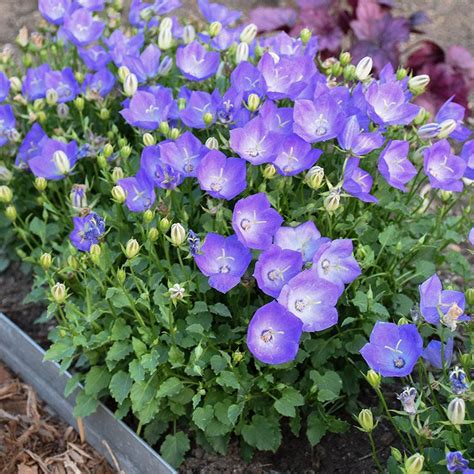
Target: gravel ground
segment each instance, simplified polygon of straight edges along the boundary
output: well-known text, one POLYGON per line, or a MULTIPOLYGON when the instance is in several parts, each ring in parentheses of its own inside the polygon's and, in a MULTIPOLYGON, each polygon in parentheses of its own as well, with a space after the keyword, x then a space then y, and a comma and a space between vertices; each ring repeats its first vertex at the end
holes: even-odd
MULTIPOLYGON (((396 0, 396 13, 408 14, 420 10, 426 11, 431 20, 431 24, 425 26, 426 36, 435 40, 443 46, 447 46, 451 44, 460 44, 474 52, 474 6, 472 0, 396 0)), ((35 22, 39 16, 37 12, 37 0, 0 0, 0 44, 13 41, 19 28, 23 25, 34 27, 35 22)), ((292 2, 283 0, 215 0, 239 9, 248 10, 257 5, 269 5, 276 6, 280 4, 292 2)), ((192 7, 196 4, 196 0, 184 0, 186 7, 192 7)))

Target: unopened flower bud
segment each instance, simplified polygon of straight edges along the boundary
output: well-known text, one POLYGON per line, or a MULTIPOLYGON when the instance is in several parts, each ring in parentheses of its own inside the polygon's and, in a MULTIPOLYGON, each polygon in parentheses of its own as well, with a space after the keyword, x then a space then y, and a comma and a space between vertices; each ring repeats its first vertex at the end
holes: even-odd
POLYGON ((453 192, 452 191, 442 190, 440 192, 441 199, 443 203, 448 203, 451 198, 453 194, 453 192))
POLYGON ((76 71, 74 74, 74 76, 76 80, 79 84, 82 84, 84 81, 85 77, 83 73, 79 71, 76 71))
POLYGON ((124 189, 119 185, 117 185, 112 188, 111 193, 112 197, 114 201, 120 204, 124 203, 126 200, 126 193, 124 189))
POLYGON ((447 411, 447 415, 448 419, 453 425, 458 426, 464 423, 465 417, 465 402, 462 398, 456 397, 449 403, 447 411))
POLYGON ((171 225, 170 221, 165 217, 161 219, 159 225, 160 229, 163 233, 167 233, 171 225))
POLYGON ((148 233, 148 237, 151 242, 154 242, 158 240, 159 236, 159 232, 157 228, 154 227, 150 229, 148 233))
POLYGON ((395 448, 396 447, 391 447, 391 454, 395 460, 399 463, 402 461, 402 455, 399 449, 395 448))
POLYGON ((240 41, 244 43, 251 44, 256 37, 258 30, 257 26, 255 24, 251 23, 246 26, 245 26, 240 35, 240 41))
POLYGON ((104 121, 108 120, 110 117, 110 112, 107 108, 103 107, 102 107, 99 112, 99 118, 104 121))
POLYGON ((120 150, 120 154, 121 158, 126 159, 129 157, 132 151, 131 147, 128 145, 124 145, 120 150))
POLYGON ((130 70, 125 66, 121 66, 118 70, 118 75, 121 82, 123 83, 128 75, 130 74, 130 70))
POLYGON ((8 203, 7 204, 11 202, 13 198, 13 193, 10 187, 5 185, 1 185, 0 188, 0 202, 4 203, 8 203))
POLYGON ((160 63, 159 67, 158 68, 158 75, 161 76, 167 76, 171 70, 173 66, 173 60, 171 57, 167 56, 163 58, 163 59, 160 63))
POLYGON ((358 80, 362 81, 366 80, 369 76, 372 70, 373 65, 373 61, 372 58, 367 56, 361 59, 356 66, 355 75, 358 80))
POLYGON ((341 52, 339 59, 340 63, 343 67, 349 64, 350 64, 352 58, 350 53, 346 51, 347 52, 341 52))
POLYGON ((411 92, 418 95, 424 92, 430 81, 430 77, 426 74, 422 74, 422 75, 415 76, 409 79, 408 82, 408 87, 411 92))
POLYGON ((97 155, 97 162, 100 169, 106 169, 108 164, 107 161, 106 157, 101 153, 97 155))
POLYGON ((20 92, 22 89, 22 82, 18 77, 14 76, 10 78, 10 86, 12 91, 16 93, 16 92, 20 92))
POLYGON ((57 104, 58 98, 59 97, 57 91, 53 89, 48 89, 46 92, 46 101, 48 105, 52 106, 57 104))
POLYGON ((145 223, 145 224, 149 224, 153 219, 154 217, 154 213, 152 210, 148 209, 143 213, 143 219, 145 223))
POLYGON ((179 283, 175 284, 170 288, 169 289, 169 293, 170 299, 175 300, 183 300, 183 299, 185 295, 185 288, 180 285, 179 283))
POLYGON ((352 64, 348 64, 348 65, 344 67, 343 74, 344 80, 346 81, 350 81, 354 80, 355 76, 356 67, 352 64))
POLYGON ((339 208, 340 204, 340 189, 334 189, 329 192, 329 193, 325 198, 323 203, 325 208, 328 212, 333 212, 339 208))
POLYGON ((183 29, 183 33, 182 37, 185 44, 189 44, 193 42, 196 37, 196 32, 194 26, 189 24, 190 25, 186 25, 183 29))
POLYGON ((455 130, 457 126, 457 122, 455 120, 451 119, 447 119, 440 124, 440 130, 438 135, 437 138, 442 139, 446 138, 451 135, 451 133, 455 130))
POLYGON ((136 92, 138 88, 138 81, 136 75, 132 73, 131 73, 126 76, 126 77, 123 84, 124 94, 129 97, 132 97, 136 92))
POLYGON ((217 36, 218 36, 222 29, 222 25, 219 21, 215 21, 211 23, 209 27, 209 35, 213 38, 217 36))
POLYGON ((311 30, 307 28, 303 28, 300 32, 300 37, 303 44, 306 45, 310 40, 312 36, 312 34, 311 30))
POLYGON ((77 270, 79 266, 79 265, 78 261, 76 257, 72 255, 71 255, 67 258, 67 262, 68 266, 75 270, 77 270))
POLYGON ((128 259, 132 259, 137 256, 140 250, 140 246, 137 240, 135 239, 131 239, 127 242, 125 250, 125 254, 128 259))
POLYGON ((159 125, 159 129, 162 134, 166 136, 169 134, 170 128, 169 123, 166 121, 162 121, 159 125))
POLYGON ((203 119, 204 123, 206 126, 206 127, 212 124, 214 120, 214 117, 212 113, 208 112, 206 112, 205 114, 204 112, 203 119))
POLYGON ((257 111, 260 105, 260 98, 257 94, 253 93, 250 93, 248 97, 247 103, 247 107, 250 112, 254 112, 257 111))
POLYGON ((465 294, 466 298, 466 303, 467 301, 468 305, 474 305, 474 288, 470 288, 466 290, 465 294))
POLYGON ((401 67, 399 67, 396 72, 396 79, 399 81, 403 80, 406 76, 407 76, 408 72, 405 68, 401 67))
POLYGON ((102 250, 101 249, 100 245, 96 244, 92 244, 89 250, 92 262, 97 265, 99 262, 102 250))
POLYGON ((64 303, 67 297, 67 291, 65 285, 62 283, 56 283, 51 289, 51 295, 53 299, 56 303, 60 305, 64 303))
POLYGON ((174 127, 174 128, 171 129, 169 133, 169 138, 172 140, 176 140, 181 134, 181 132, 179 128, 174 127))
POLYGON ((186 107, 186 103, 187 103, 185 98, 184 97, 182 97, 177 100, 178 110, 184 110, 186 107))
POLYGON ((219 145, 218 140, 214 137, 210 137, 206 140, 205 145, 208 149, 214 150, 218 150, 219 149, 219 145))
POLYGON ((121 268, 117 272, 117 279, 119 284, 122 286, 126 279, 126 274, 125 270, 121 268))
POLYGON ((263 169, 262 174, 265 179, 271 179, 275 176, 276 172, 276 169, 274 165, 270 163, 267 163, 263 169))
POLYGON ((173 26, 173 22, 171 18, 169 17, 164 17, 161 21, 159 26, 159 30, 160 32, 166 30, 171 30, 173 26))
POLYGON ((53 153, 53 160, 57 170, 60 174, 67 174, 71 170, 71 166, 70 161, 65 152, 61 150, 58 150, 53 153))
POLYGON ((323 168, 319 166, 314 166, 308 170, 305 177, 305 181, 309 187, 315 190, 319 189, 322 185, 324 178, 325 174, 323 168))
POLYGON ((247 61, 249 56, 249 47, 247 43, 245 43, 241 42, 237 47, 235 55, 235 60, 237 64, 238 64, 244 61, 247 61))
POLYGON ((105 144, 103 150, 103 154, 105 158, 109 158, 113 154, 114 148, 110 143, 106 143, 108 144, 105 144))
POLYGON ((381 384, 381 375, 373 370, 374 369, 370 369, 367 373, 366 375, 366 379, 371 386, 375 389, 379 388, 381 384))
POLYGON ((43 253, 40 257, 39 262, 41 267, 46 271, 51 267, 52 263, 52 257, 50 253, 43 253))
POLYGON ((245 355, 244 353, 238 350, 232 354, 232 360, 234 364, 239 364, 243 359, 245 355))
POLYGON ((358 421, 363 431, 369 433, 373 431, 374 427, 373 415, 370 409, 362 409, 358 416, 358 421))
POLYGON ((8 182, 12 179, 13 175, 13 173, 5 166, 3 162, 0 162, 0 181, 3 181, 8 182))
POLYGON ((343 72, 343 68, 341 64, 338 61, 334 63, 331 69, 331 74, 335 77, 336 77, 340 76, 343 72))
POLYGON ((145 133, 143 136, 143 142, 145 146, 152 146, 156 144, 156 141, 153 135, 149 133, 145 133))
POLYGON ((85 102, 83 97, 76 97, 74 100, 74 104, 76 108, 79 112, 82 112, 84 110, 85 102))
POLYGON ((43 192, 47 187, 47 180, 43 177, 37 177, 36 179, 35 177, 34 184, 35 188, 40 192, 43 192))
POLYGON ((70 197, 72 207, 76 210, 80 210, 86 208, 88 204, 87 201, 87 194, 86 196, 87 187, 86 185, 74 184, 71 190, 70 197))
POLYGON ((183 226, 179 223, 176 223, 171 226, 171 232, 170 239, 173 245, 177 246, 178 247, 183 244, 186 239, 186 232, 183 226))
POLYGON ((415 454, 411 456, 407 459, 406 460, 404 464, 405 473, 408 474, 418 474, 422 472, 424 461, 424 456, 418 453, 415 453, 415 454))
POLYGON ((417 133, 420 138, 424 140, 426 140, 437 137, 441 130, 441 126, 439 124, 435 123, 431 123, 423 125, 418 129, 417 133))
POLYGON ((165 29, 161 31, 160 32, 158 38, 158 47, 163 51, 171 48, 173 44, 173 40, 172 31, 171 29, 165 29))

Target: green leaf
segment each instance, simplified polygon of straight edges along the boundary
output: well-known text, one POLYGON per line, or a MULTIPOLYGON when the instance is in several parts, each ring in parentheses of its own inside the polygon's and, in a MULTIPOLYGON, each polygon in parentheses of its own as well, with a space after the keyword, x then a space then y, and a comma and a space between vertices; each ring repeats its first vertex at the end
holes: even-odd
MULTIPOLYGON (((121 360, 125 358, 129 354, 132 352, 132 348, 129 342, 123 341, 115 341, 107 352, 106 361, 107 363, 112 361, 116 362, 121 360)), ((114 364, 111 364, 113 368, 114 364)))
POLYGON ((275 401, 274 406, 277 411, 284 416, 293 417, 297 414, 295 408, 297 406, 302 406, 304 403, 304 397, 295 389, 289 387, 284 389, 281 393, 281 397, 279 400, 275 401))
POLYGON ((269 416, 257 415, 253 415, 251 424, 244 425, 242 431, 242 435, 246 443, 260 450, 269 450, 275 452, 280 445, 282 437, 278 420, 269 416))
POLYGON ((81 391, 76 398, 76 405, 73 411, 73 415, 76 417, 84 417, 88 416, 96 411, 98 404, 99 406, 99 401, 93 396, 88 395, 83 391, 81 391))
POLYGON ((144 380, 145 374, 144 368, 142 366, 139 360, 135 359, 136 360, 131 361, 129 365, 129 372, 133 380, 137 382, 142 381, 144 380))
POLYGON ((56 342, 51 345, 51 346, 47 351, 44 356, 44 361, 50 360, 54 361, 59 362, 65 358, 72 357, 75 351, 75 347, 70 339, 63 339, 56 342))
POLYGON ((122 308, 129 307, 130 303, 128 299, 124 293, 120 288, 108 288, 106 294, 105 299, 110 301, 112 305, 116 308, 122 308))
POLYGON ((210 404, 205 406, 196 408, 193 413, 192 419, 196 426, 203 431, 205 431, 207 427, 213 418, 214 416, 214 409, 210 404))
POLYGON ((167 397, 172 397, 180 392, 184 386, 182 382, 176 377, 172 377, 162 382, 156 394, 156 398, 167 397))
POLYGON ((194 305, 194 306, 189 312, 189 314, 195 314, 204 313, 208 312, 208 308, 206 303, 202 301, 197 301, 194 305))
POLYGON ((210 360, 211 367, 213 371, 217 374, 218 374, 227 367, 227 361, 220 355, 215 354, 217 355, 212 356, 210 360))
POLYGON ((166 436, 165 440, 161 446, 160 453, 164 459, 174 467, 177 467, 183 462, 185 453, 190 449, 190 442, 188 436, 183 432, 178 432, 174 435, 170 434, 166 436))
POLYGON ((214 314, 225 317, 230 317, 232 316, 230 311, 227 306, 221 303, 216 303, 216 304, 209 306, 209 311, 214 314))
POLYGON ((340 391, 342 387, 342 380, 336 372, 332 371, 328 371, 323 375, 321 375, 317 372, 312 372, 313 380, 317 384, 318 388, 318 400, 322 402, 326 401, 330 401, 336 399, 339 395, 340 391))
POLYGON ((86 394, 92 396, 98 395, 100 391, 108 387, 109 383, 110 383, 111 375, 108 370, 105 366, 93 366, 89 371, 86 376, 84 385, 84 389, 86 394))
POLYGON ((244 408, 244 403, 239 403, 241 404, 234 404, 230 405, 228 409, 227 416, 231 424, 234 425, 242 412, 244 408))
POLYGON ((130 391, 133 381, 129 374, 124 371, 119 371, 114 374, 110 382, 109 386, 110 392, 113 398, 120 404, 126 399, 130 391))
POLYGON ((112 328, 111 335, 112 340, 116 341, 125 340, 129 338, 132 332, 132 330, 123 319, 119 318, 115 322, 112 328))
POLYGON ((38 218, 39 217, 34 217, 30 223, 29 225, 29 229, 32 233, 40 238, 43 244, 46 240, 46 223, 38 218))
POLYGON ((133 411, 137 414, 143 410, 145 406, 153 400, 158 389, 155 376, 153 376, 145 382, 135 382, 132 386, 130 394, 130 397, 132 404, 133 411))
POLYGON ((233 372, 229 371, 223 371, 217 378, 216 380, 219 385, 236 389, 240 389, 240 385, 235 376, 233 372))
POLYGON ((378 238, 380 244, 384 247, 390 244, 391 242, 394 246, 397 242, 396 238, 398 231, 397 232, 397 227, 394 225, 388 225, 383 231, 379 233, 378 238))
POLYGON ((80 382, 82 377, 82 374, 76 373, 67 381, 64 391, 64 395, 66 398, 70 396, 74 391, 80 382))
POLYGON ((312 413, 308 416, 307 423, 307 429, 306 434, 309 442, 313 448, 318 443, 326 433, 326 426, 323 420, 320 419, 316 413, 312 413))

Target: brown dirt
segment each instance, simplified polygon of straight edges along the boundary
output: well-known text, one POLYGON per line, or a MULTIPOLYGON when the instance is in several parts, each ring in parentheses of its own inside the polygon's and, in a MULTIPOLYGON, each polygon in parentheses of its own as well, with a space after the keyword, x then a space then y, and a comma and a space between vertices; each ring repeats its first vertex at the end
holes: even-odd
POLYGON ((101 456, 85 443, 81 442, 79 436, 72 427, 68 426, 50 413, 43 403, 39 401, 32 387, 23 383, 0 363, 0 474, 33 474, 44 473, 67 474, 113 474, 113 470, 101 456))

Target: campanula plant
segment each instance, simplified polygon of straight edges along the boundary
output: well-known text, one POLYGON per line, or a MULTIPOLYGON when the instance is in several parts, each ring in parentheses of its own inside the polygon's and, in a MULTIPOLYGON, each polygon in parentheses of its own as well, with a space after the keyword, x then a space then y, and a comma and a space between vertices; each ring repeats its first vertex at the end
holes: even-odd
MULTIPOLYGON (((284 34, 259 39, 255 25, 237 25, 239 13, 203 0, 198 2, 205 22, 192 24, 172 16, 180 1, 132 1, 126 22, 121 1, 39 0, 44 21, 37 32, 20 31, 21 62, 8 47, 1 53, 0 98, 0 191, 2 252, 15 253, 32 269, 36 281, 28 300, 48 303, 41 320, 56 319, 47 356, 75 373, 66 393, 83 383, 74 415, 84 417, 95 411, 99 400, 107 400, 119 418, 125 418, 172 463, 179 466, 193 443, 222 454, 236 437, 248 458, 255 449, 276 451, 283 441, 283 426, 316 445, 326 433, 348 430, 347 414, 355 411, 365 378, 372 381, 384 411, 374 413, 393 421, 405 451, 391 463, 410 472, 423 465, 463 465, 467 417, 461 420, 462 402, 471 398, 468 352, 467 330, 472 296, 469 260, 472 194, 472 139, 455 102, 449 101, 442 116, 432 117, 413 100, 421 96, 430 79, 387 65, 375 79, 370 56, 352 64, 349 53, 342 53, 330 70, 321 64, 319 39, 305 29, 297 39, 284 34), (400 399, 418 417, 410 420, 392 412, 400 401, 386 401, 381 387, 400 380, 410 388, 400 399), (438 399, 432 393, 438 415, 430 418, 424 397, 436 382, 443 392, 438 399), (416 442, 409 430, 423 431, 428 426, 435 451, 428 451, 430 441, 416 442), (453 455, 439 454, 441 439, 453 455)), ((359 417, 376 453, 372 411, 359 417)))

